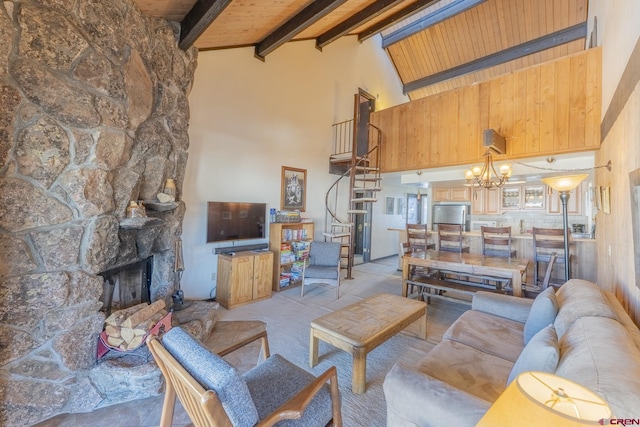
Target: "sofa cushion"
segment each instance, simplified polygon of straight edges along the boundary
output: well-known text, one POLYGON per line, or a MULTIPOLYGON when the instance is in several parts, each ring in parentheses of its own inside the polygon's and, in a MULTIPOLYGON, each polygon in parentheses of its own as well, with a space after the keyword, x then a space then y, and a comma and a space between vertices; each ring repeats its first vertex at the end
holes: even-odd
POLYGON ((554 321, 558 312, 558 305, 553 287, 548 287, 536 297, 533 303, 526 322, 525 321, 523 336, 525 345, 541 330, 543 329, 554 321))
POLYGON ((589 389, 604 398, 609 404, 615 418, 637 418, 640 405, 640 351, 634 344, 626 330, 620 323, 610 318, 598 317, 583 317, 576 320, 559 342, 561 358, 555 374, 573 381, 589 389))
POLYGON ((481 399, 491 402, 495 401, 501 393, 505 390, 508 376, 513 366, 513 362, 500 358, 458 342, 449 340, 444 340, 426 354, 424 358, 414 369, 448 384, 454 388, 458 388, 481 399))
POLYGON ((591 316, 605 317, 617 320, 617 317, 599 287, 595 284, 585 280, 575 279, 571 279, 561 286, 557 292, 557 298, 559 309, 554 324, 559 338, 561 339, 566 332, 576 320, 582 317, 591 316))
POLYGON ((528 343, 515 363, 509 376, 507 385, 511 383, 520 373, 528 371, 535 371, 553 373, 557 369, 559 358, 559 351, 558 336, 552 323, 537 333, 528 343))
POLYGON ((453 386, 422 372, 417 372, 414 366, 398 362, 392 368, 385 377, 383 386, 387 407, 387 426, 400 427, 431 426, 475 426, 489 408, 492 403, 467 393, 466 389, 453 386))
POLYGON ((448 329, 442 339, 455 341, 469 346, 486 353, 509 361, 514 364, 524 347, 523 338, 523 323, 495 316, 481 311, 471 310, 462 314, 448 329))

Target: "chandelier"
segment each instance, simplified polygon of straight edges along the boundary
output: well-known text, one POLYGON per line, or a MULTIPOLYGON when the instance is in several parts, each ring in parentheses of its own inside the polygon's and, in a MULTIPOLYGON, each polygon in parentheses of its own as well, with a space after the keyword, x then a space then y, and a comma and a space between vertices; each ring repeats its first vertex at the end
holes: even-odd
POLYGON ((502 187, 509 179, 511 177, 512 171, 510 166, 506 164, 499 166, 499 173, 497 172, 493 163, 491 148, 488 147, 484 155, 483 166, 478 165, 473 167, 465 172, 466 185, 475 187, 494 188, 502 187))

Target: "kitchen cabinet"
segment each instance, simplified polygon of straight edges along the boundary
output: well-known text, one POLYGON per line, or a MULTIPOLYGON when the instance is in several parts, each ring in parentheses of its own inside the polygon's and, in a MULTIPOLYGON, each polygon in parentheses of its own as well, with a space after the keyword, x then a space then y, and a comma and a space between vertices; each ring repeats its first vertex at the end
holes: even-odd
POLYGON ((271 297, 272 282, 273 252, 265 252, 243 251, 233 255, 223 254, 218 255, 218 278, 216 292, 216 300, 224 307, 229 309, 252 302, 266 299, 271 297))
POLYGON ((500 214, 500 197, 501 193, 499 189, 494 188, 490 189, 477 187, 473 187, 471 191, 471 215, 480 215, 484 214, 487 215, 500 214))
MULTIPOLYGON (((583 182, 574 189, 570 191, 567 203, 567 215, 582 215, 583 211, 582 207, 583 203, 583 182)), ((547 199, 547 213, 551 215, 562 215, 562 203, 559 197, 558 191, 551 188, 549 188, 547 199)))
POLYGON ((539 184, 530 184, 507 186, 502 187, 501 194, 500 209, 505 210, 543 210, 546 206, 546 185, 541 183, 539 184))
POLYGON ((471 199, 471 194, 470 187, 451 187, 447 188, 433 188, 433 202, 469 202, 471 199))

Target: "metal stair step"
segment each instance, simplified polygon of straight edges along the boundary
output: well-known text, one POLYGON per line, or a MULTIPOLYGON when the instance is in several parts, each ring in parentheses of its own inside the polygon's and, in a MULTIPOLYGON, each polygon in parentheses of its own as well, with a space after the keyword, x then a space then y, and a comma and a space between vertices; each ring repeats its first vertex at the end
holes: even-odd
POLYGON ((331 223, 330 225, 333 227, 346 227, 350 228, 354 226, 354 224, 352 223, 331 223))
POLYGON ((347 210, 347 213, 352 214, 364 214, 368 213, 367 210, 347 210))
POLYGON ((372 197, 362 197, 360 198, 355 198, 351 199, 351 202, 355 203, 364 202, 377 202, 377 199, 372 197))
POLYGON ((382 189, 382 187, 373 187, 369 188, 363 187, 354 187, 353 190, 354 193, 358 193, 370 191, 381 191, 382 189))
POLYGON ((337 238, 346 237, 351 236, 351 233, 328 233, 324 232, 323 235, 324 237, 337 238))

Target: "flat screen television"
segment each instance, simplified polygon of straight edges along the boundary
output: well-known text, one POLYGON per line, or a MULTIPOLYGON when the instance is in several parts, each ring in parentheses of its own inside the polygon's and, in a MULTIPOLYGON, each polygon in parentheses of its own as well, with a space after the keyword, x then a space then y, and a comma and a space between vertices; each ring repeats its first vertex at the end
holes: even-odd
POLYGON ((265 238, 266 203, 224 202, 208 202, 207 217, 207 243, 265 238))

